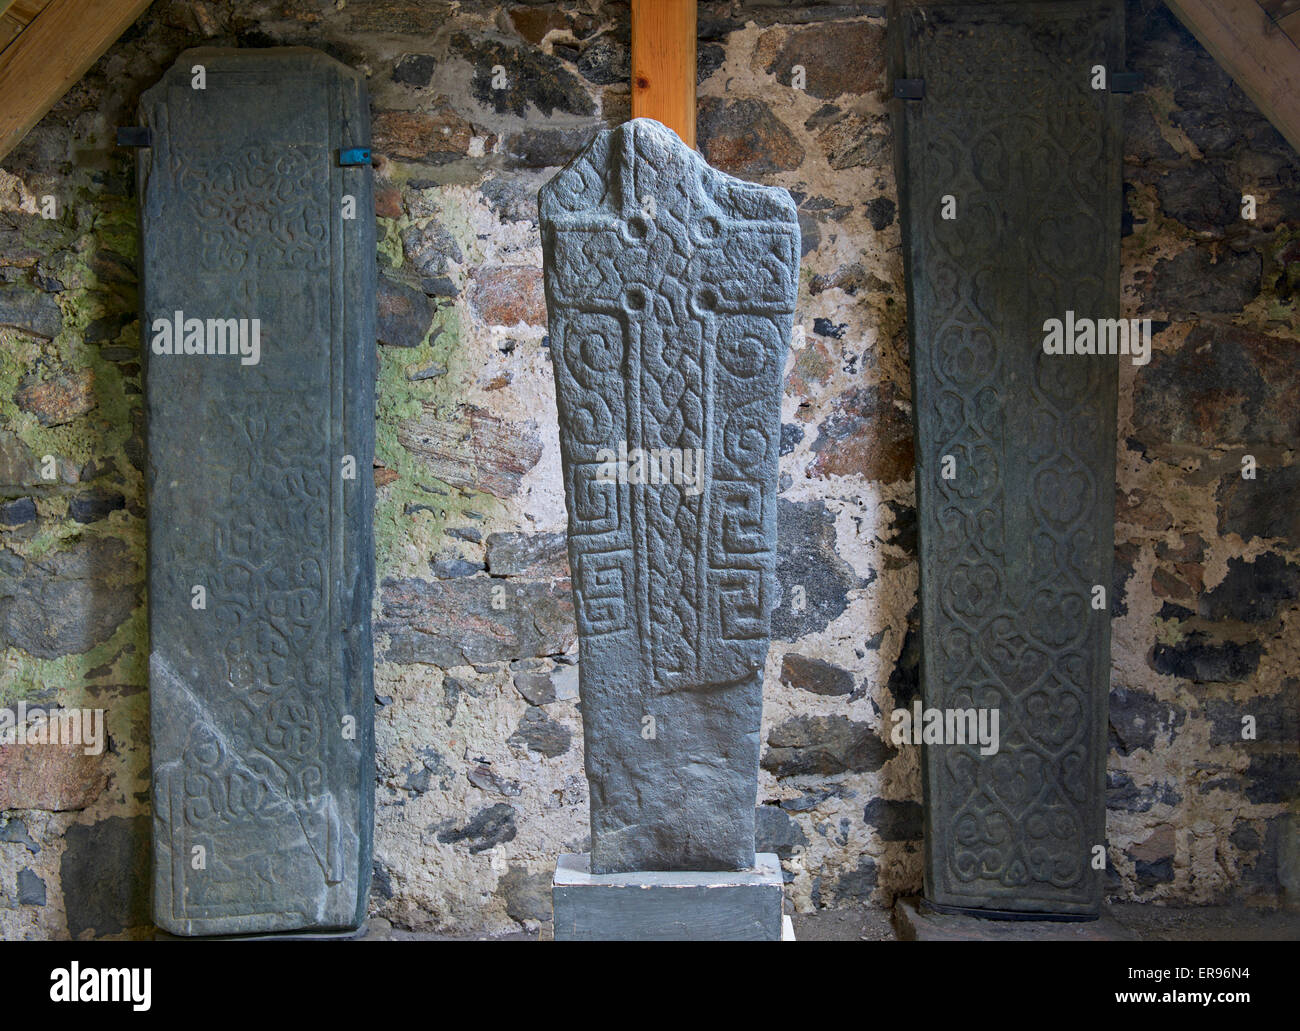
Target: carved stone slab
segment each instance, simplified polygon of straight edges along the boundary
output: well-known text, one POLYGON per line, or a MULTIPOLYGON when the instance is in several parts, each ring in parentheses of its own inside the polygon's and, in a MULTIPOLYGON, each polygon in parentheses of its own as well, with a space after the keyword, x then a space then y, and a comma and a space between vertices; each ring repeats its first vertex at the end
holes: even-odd
POLYGON ((1118 316, 1121 143, 1118 99, 1092 86, 1098 64, 1109 73, 1122 68, 1122 9, 1109 1, 903 4, 892 19, 895 79, 924 79, 924 99, 902 101, 898 152, 909 301, 920 530, 923 695, 926 708, 999 710, 1000 742, 996 754, 982 754, 979 744, 931 744, 924 751, 926 898, 937 907, 1087 917, 1098 913, 1102 873, 1092 868, 1093 847, 1104 844, 1104 778, 1109 670, 1109 598, 1094 609, 1094 587, 1111 588, 1117 374, 1116 357, 1045 354, 1043 322, 1072 312, 1095 319, 1118 316), (945 218, 945 197, 954 199, 956 218, 945 218))
POLYGON ((355 927, 364 916, 371 871, 373 768, 371 656, 375 251, 370 169, 340 164, 342 149, 368 146, 368 109, 363 77, 314 50, 190 50, 141 100, 141 119, 153 137, 137 164, 143 263, 142 330, 146 361, 150 507, 149 598, 156 922, 175 935, 216 935, 355 927))
POLYGON ((569 525, 568 542, 580 639, 580 685, 591 808, 592 872, 747 869, 752 866, 763 669, 773 603, 780 392, 796 296, 799 236, 794 206, 786 190, 751 185, 714 171, 659 122, 639 118, 599 137, 540 191, 545 276, 569 525), (663 483, 664 452, 684 459, 689 475, 663 483))

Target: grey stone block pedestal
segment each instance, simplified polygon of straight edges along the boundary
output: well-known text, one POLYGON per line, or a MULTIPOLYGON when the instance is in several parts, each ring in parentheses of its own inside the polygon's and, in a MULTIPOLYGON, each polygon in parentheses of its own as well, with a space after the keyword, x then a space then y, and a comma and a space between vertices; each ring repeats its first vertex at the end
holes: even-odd
POLYGON ((773 853, 758 853, 752 870, 710 872, 680 871, 591 874, 589 854, 559 856, 553 884, 554 938, 558 941, 682 940, 716 941, 735 940, 780 941, 783 936, 781 863, 773 853))

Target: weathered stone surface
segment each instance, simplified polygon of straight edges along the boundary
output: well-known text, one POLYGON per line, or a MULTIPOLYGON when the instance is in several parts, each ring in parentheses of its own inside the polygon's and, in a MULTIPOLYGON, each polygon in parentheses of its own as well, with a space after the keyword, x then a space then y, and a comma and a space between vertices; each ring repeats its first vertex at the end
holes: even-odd
POLYGON ((571 734, 569 730, 548 717, 542 709, 533 706, 526 711, 511 739, 522 743, 529 749, 550 758, 554 758, 568 752, 571 741, 571 734))
POLYGON ((773 728, 768 735, 768 748, 762 759, 762 766, 779 777, 813 774, 833 775, 848 772, 866 772, 878 770, 897 751, 870 726, 843 716, 800 716, 773 728))
POLYGON ((1258 296, 1261 286, 1262 264, 1258 253, 1250 252, 1240 253, 1228 250, 1217 252, 1207 247, 1193 245, 1172 258, 1158 260, 1151 276, 1151 281, 1144 292, 1140 312, 1145 315, 1163 315, 1170 318, 1182 318, 1238 311, 1258 296))
POLYGON ((1108 613, 1090 609, 1092 587, 1112 580, 1117 359, 1048 355, 1042 346, 1044 321, 1074 311, 1095 319, 1119 317, 1120 101, 1089 88, 1090 65, 1122 66, 1123 9, 1112 0, 1072 3, 908 5, 891 22, 900 61, 893 78, 925 77, 925 100, 903 104, 899 152, 912 358, 921 549, 921 618, 925 706, 938 709, 995 708, 1000 713, 1000 749, 981 756, 979 743, 931 745, 924 749, 926 899, 958 908, 1096 916, 1103 882, 1089 864, 1092 845, 1103 840, 1106 709, 1110 665, 1108 613), (981 198, 955 221, 935 217, 947 194, 981 198), (944 455, 956 460, 952 479, 941 475, 944 455))
POLYGON ((499 803, 480 811, 461 827, 452 821, 438 832, 438 840, 445 844, 469 843, 468 848, 470 853, 477 854, 514 839, 518 831, 515 822, 516 810, 508 804, 499 803))
POLYGON ((854 678, 848 671, 821 660, 804 656, 792 652, 786 654, 782 659, 781 683, 815 694, 835 696, 852 694, 854 687, 854 678))
POLYGON ((1300 494, 1300 462, 1288 466, 1278 467, 1271 465, 1258 469, 1255 479, 1246 479, 1234 471, 1226 476, 1219 490, 1220 507, 1218 528, 1221 533, 1239 535, 1246 543, 1256 538, 1300 540, 1300 506, 1294 502, 1300 494))
POLYGON ((776 484, 781 379, 795 302, 799 241, 795 206, 784 191, 749 186, 713 171, 661 124, 639 118, 603 135, 539 192, 544 256, 577 618, 586 768, 591 788, 592 872, 743 869, 752 866, 763 670, 775 592, 776 484), (671 448, 702 474, 641 483, 635 460, 619 476, 614 457, 671 448))
POLYGON ((848 591, 863 585, 849 565, 837 554, 834 518, 821 499, 796 503, 782 498, 778 500, 778 537, 782 544, 778 558, 776 571, 782 602, 772 614, 772 636, 789 642, 824 629, 848 607, 848 591), (798 591, 802 594, 803 606, 798 608, 792 602, 798 591))
POLYGON ((150 882, 150 824, 148 816, 112 817, 91 825, 76 824, 67 829, 60 870, 69 935, 76 940, 86 932, 100 936, 120 933, 132 927, 147 926, 150 922, 149 890, 150 882))
POLYGON ((18 285, 1 285, 0 290, 0 326, 12 327, 39 337, 50 338, 56 337, 62 331, 62 312, 56 300, 48 294, 36 292, 18 285))
POLYGON ((807 837, 798 823, 780 808, 772 805, 761 805, 756 808, 755 819, 755 846, 758 853, 770 852, 783 859, 789 858, 796 854, 796 849, 809 843, 807 837))
POLYGON ((435 311, 433 303, 422 291, 386 276, 380 276, 378 281, 377 306, 377 339, 381 344, 411 348, 419 346, 428 334, 435 311))
POLYGON ((434 405, 425 405, 419 416, 402 424, 397 439, 437 478, 452 486, 489 493, 500 499, 507 499, 517 492, 520 480, 541 459, 542 447, 533 427, 509 422, 475 405, 459 405, 449 414, 434 405))
POLYGON ((47 901, 47 894, 45 882, 33 871, 29 867, 18 870, 17 879, 17 896, 19 905, 45 906, 47 901))
POLYGON ((96 487, 73 496, 69 501, 69 514, 74 521, 84 524, 92 523, 107 518, 111 513, 125 508, 125 496, 119 491, 110 490, 100 487, 96 487))
POLYGON ((110 771, 105 754, 87 755, 84 745, 64 744, 14 744, 0 746, 0 810, 42 810, 54 812, 75 811, 87 808, 100 796, 108 782, 110 771))
POLYGON ((42 426, 50 427, 64 425, 92 411, 98 403, 94 390, 94 375, 90 369, 57 368, 53 370, 36 372, 24 377, 14 398, 19 408, 34 415, 42 426))
POLYGON ((830 476, 860 476, 865 479, 892 482, 911 477, 914 458, 912 432, 908 413, 892 384, 855 389, 839 400, 835 411, 822 422, 819 435, 812 448, 816 456, 813 465, 814 473, 830 476))
POLYGON ((804 159, 804 150, 790 131, 772 113, 765 103, 756 99, 727 100, 706 97, 701 99, 697 120, 697 135, 700 148, 709 162, 726 172, 743 177, 756 177, 775 172, 797 169, 804 159))
POLYGON ((126 544, 117 538, 83 538, 64 550, 53 551, 37 559, 23 560, 8 550, 0 549, 0 647, 13 646, 44 659, 85 652, 106 640, 126 620, 139 602, 141 591, 140 573, 126 544))
POLYGON ((776 28, 765 31, 759 38, 755 53, 756 63, 783 85, 790 86, 796 65, 803 69, 804 88, 812 96, 831 101, 843 94, 857 94, 880 90, 884 71, 884 28, 878 23, 857 23, 812 25, 795 29, 776 28))
POLYGON ((375 631, 388 634, 390 643, 384 659, 399 663, 423 662, 445 667, 472 665, 565 653, 575 639, 574 615, 568 581, 546 582, 521 581, 505 585, 503 603, 495 603, 502 582, 494 577, 474 576, 449 580, 385 579, 381 589, 381 616, 375 631))
POLYGON ((1203 322, 1194 327, 1176 351, 1157 354, 1134 385, 1134 424, 1149 439, 1176 445, 1188 444, 1209 448, 1272 443, 1288 445, 1300 439, 1300 373, 1294 360, 1295 342, 1227 325, 1203 322))
POLYGON ((336 929, 356 926, 364 916, 372 865, 373 757, 370 616, 373 575, 372 541, 376 262, 370 168, 338 165, 340 148, 369 145, 365 79, 314 50, 189 51, 141 101, 141 120, 153 130, 153 147, 140 152, 139 167, 149 425, 151 690, 156 923, 174 934, 193 935, 336 929), (223 354, 159 354, 150 346, 154 319, 259 318, 262 344, 256 364, 223 354), (190 67, 199 62, 207 68, 208 89, 190 89, 190 67), (356 219, 338 218, 343 194, 356 197, 356 219), (206 608, 191 607, 193 586, 206 588, 206 608), (192 869, 192 849, 205 849, 206 869, 192 869))
POLYGON ((1220 584, 1199 598, 1199 614, 1214 621, 1231 620, 1246 622, 1260 622, 1274 619, 1281 607, 1300 598, 1300 567, 1275 553, 1259 554, 1251 563, 1239 558, 1229 559, 1226 575, 1220 584))
POLYGON ((471 92, 480 103, 498 113, 509 113, 521 118, 533 113, 549 116, 558 111, 576 115, 594 115, 597 109, 594 100, 580 79, 557 58, 529 48, 522 48, 508 42, 457 32, 450 40, 451 53, 467 60, 473 69, 471 92), (498 65, 506 69, 506 86, 495 89, 493 68, 498 65))
POLYGON ((543 285, 542 270, 533 266, 505 266, 476 270, 470 281, 469 299, 479 317, 489 325, 512 326, 521 323, 542 326, 547 318, 543 285))
POLYGON ((439 164, 465 156, 468 152, 474 133, 473 126, 443 104, 430 110, 406 111, 384 111, 376 114, 373 129, 373 144, 376 152, 392 158, 428 164, 439 164))
POLYGON ((919 841, 921 837, 921 824, 922 810, 919 802, 913 802, 907 799, 873 798, 862 811, 862 819, 867 825, 876 829, 881 841, 919 841))
POLYGON ((557 578, 569 579, 567 540, 563 533, 528 534, 511 532, 489 534, 486 543, 486 566, 491 575, 505 577, 519 576, 537 579, 557 578))

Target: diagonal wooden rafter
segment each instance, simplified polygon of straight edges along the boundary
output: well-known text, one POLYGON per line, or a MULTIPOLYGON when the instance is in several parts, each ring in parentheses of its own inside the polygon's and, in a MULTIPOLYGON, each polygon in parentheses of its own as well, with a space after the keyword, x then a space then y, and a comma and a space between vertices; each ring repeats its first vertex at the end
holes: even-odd
POLYGON ((44 115, 150 4, 151 0, 9 0, 0 0, 0 83, 0 159, 4 158, 44 115), (4 33, 16 29, 7 39, 4 33))
POLYGON ((1296 150, 1300 152, 1300 2, 1296 0, 1165 0, 1166 4, 1296 150))

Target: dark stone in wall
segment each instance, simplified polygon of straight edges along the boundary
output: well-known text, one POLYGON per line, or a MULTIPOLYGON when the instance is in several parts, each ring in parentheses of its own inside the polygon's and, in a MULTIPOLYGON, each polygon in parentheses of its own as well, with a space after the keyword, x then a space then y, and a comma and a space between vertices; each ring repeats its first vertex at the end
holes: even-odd
POLYGON ((909 615, 908 626, 901 648, 899 658, 890 676, 887 687, 897 707, 906 707, 920 696, 919 671, 921 651, 919 630, 916 625, 917 611, 915 607, 909 615))
POLYGON ((1173 861, 1172 856, 1153 861, 1138 860, 1135 865, 1137 884, 1148 887, 1152 887, 1162 883, 1171 883, 1174 879, 1173 861))
POLYGON ((419 346, 428 332, 435 312, 434 305, 423 292, 385 276, 380 276, 377 298, 377 338, 381 344, 410 348, 419 346))
POLYGON ((1300 462, 1283 468, 1266 467, 1258 468, 1255 480, 1245 480, 1237 472, 1226 476, 1219 490, 1220 509, 1218 527, 1220 533, 1237 533, 1248 543, 1255 538, 1276 539, 1295 541, 1300 540, 1300 506, 1295 503, 1300 494, 1300 462))
POLYGON ((45 882, 33 871, 29 867, 18 870, 17 879, 17 897, 19 905, 45 906, 47 901, 47 894, 45 882))
POLYGON ((799 824, 779 807, 771 805, 761 805, 756 808, 755 819, 755 848, 757 852, 771 852, 783 859, 792 858, 797 848, 807 844, 807 838, 799 824))
POLYGON ((578 77, 559 59, 529 47, 523 47, 506 41, 457 32, 450 39, 451 53, 465 58, 473 68, 471 91, 479 102, 500 114, 512 114, 521 118, 528 116, 531 108, 547 117, 559 112, 577 115, 593 115, 597 113, 596 104, 578 77), (505 69, 507 86, 502 89, 492 89, 493 67, 498 65, 505 69))
POLYGON ((874 230, 878 232, 883 230, 894 222, 896 213, 896 203, 891 197, 880 196, 872 199, 866 206, 868 217, 874 230))
POLYGON ((922 837, 923 809, 920 803, 910 800, 890 800, 877 797, 870 800, 864 808, 864 821, 875 829, 882 841, 919 841, 922 837))
POLYGON ((854 676, 846 670, 821 660, 804 656, 791 652, 784 655, 780 679, 783 684, 814 694, 836 696, 852 694, 854 687, 854 676))
POLYGON ((568 728, 549 718, 541 708, 533 706, 526 710, 516 730, 509 740, 522 742, 528 748, 550 758, 554 758, 564 754, 570 749, 572 735, 568 728))
POLYGON ((1174 806, 1181 802, 1181 796, 1169 783, 1158 781, 1140 788, 1129 774, 1111 770, 1107 772, 1106 791, 1106 809, 1134 813, 1149 812, 1156 804, 1174 806))
POLYGON ((34 500, 30 497, 21 497, 0 504, 0 524, 11 527, 23 525, 36 519, 37 511, 34 500))
POLYGON ((591 142, 600 127, 594 126, 529 128, 506 137, 504 148, 509 168, 546 168, 566 165, 591 142))
POLYGON ((1243 739, 1243 716, 1253 716, 1255 723, 1255 745, 1268 745, 1293 746, 1300 742, 1300 682, 1293 678, 1286 678, 1277 694, 1256 696, 1241 700, 1209 698, 1204 705, 1205 716, 1211 721, 1209 742, 1213 746, 1250 744, 1243 739))
POLYGON ((892 745, 886 743, 872 727, 843 716, 800 716, 774 727, 769 733, 767 741, 768 747, 762 759, 762 766, 779 777, 813 774, 832 775, 848 772, 870 772, 880 769, 896 752, 892 745))
POLYGON ((778 550, 776 575, 782 591, 781 601, 772 613, 772 637, 788 641, 822 630, 847 608, 847 591, 861 585, 850 566, 836 554, 834 519, 822 500, 793 502, 778 498, 778 550), (802 588, 805 604, 801 611, 794 611, 795 587, 802 588))
POLYGON ((146 816, 113 817, 91 825, 75 824, 67 829, 59 877, 62 887, 70 936, 76 940, 88 931, 99 937, 150 924, 150 818, 146 816))
POLYGON ((1169 318, 1182 319, 1212 314, 1237 312, 1256 298, 1261 290, 1262 262, 1257 252, 1240 253, 1224 249, 1217 254, 1208 246, 1193 245, 1170 259, 1161 259, 1156 263, 1149 286, 1144 293, 1140 313, 1144 315, 1166 314, 1169 318))
POLYGON ((1157 733, 1174 735, 1185 720, 1185 712, 1180 706, 1160 700, 1150 693, 1142 690, 1113 685, 1110 692, 1109 709, 1109 724, 1112 737, 1112 747, 1121 755, 1128 755, 1139 749, 1151 749, 1155 747, 1157 733))
POLYGON ((583 49, 576 63, 577 70, 589 81, 601 85, 626 82, 630 74, 630 52, 629 47, 610 36, 604 35, 591 40, 583 49))
POLYGON ((7 550, 0 550, 0 647, 15 646, 40 659, 84 652, 108 639, 116 628, 129 617, 140 601, 141 585, 132 550, 118 538, 82 538, 66 549, 25 561, 7 550))
POLYGON ((1203 683, 1225 683, 1241 681, 1250 676, 1258 666, 1263 647, 1259 642, 1251 641, 1244 644, 1230 641, 1215 643, 1208 640, 1203 632, 1195 631, 1173 646, 1158 642, 1153 649, 1152 666, 1157 672, 1203 683))
POLYGON ((405 84, 423 87, 428 85, 437 66, 437 60, 435 56, 424 54, 405 54, 396 63, 392 76, 395 81, 405 84))
POLYGON ((1216 621, 1233 620, 1244 622, 1261 622, 1275 619, 1281 606, 1300 599, 1300 566, 1288 561, 1278 554, 1270 552, 1256 556, 1252 562, 1239 558, 1229 558, 1227 575, 1220 584, 1199 599, 1199 613, 1204 618, 1216 621))
POLYGON ((522 672, 515 674, 513 680, 514 686, 525 699, 533 706, 543 706, 554 702, 556 698, 554 684, 549 674, 542 672, 522 672))
MULTIPOLYGON (((1136 378, 1133 399, 1135 428, 1144 440, 1161 444, 1191 444, 1212 449, 1232 445, 1290 444, 1300 439, 1300 367, 1295 360, 1295 345, 1292 341, 1217 322, 1203 322, 1193 328, 1176 351, 1156 353, 1150 365, 1136 378)), ((1256 483, 1268 474, 1262 470, 1256 483)))
POLYGON ((1228 185, 1226 169, 1219 163, 1200 162, 1167 171, 1156 180, 1158 200, 1165 214, 1189 229, 1200 232, 1220 232, 1240 223, 1241 197, 1245 190, 1228 185))
POLYGON ((456 820, 448 821, 438 831, 437 840, 444 844, 470 842, 469 853, 477 854, 514 839, 517 835, 516 810, 508 804, 499 803, 479 811, 462 827, 456 827, 456 820))
POLYGON ((74 521, 84 524, 92 523, 107 518, 111 513, 125 508, 125 496, 120 492, 97 487, 73 496, 69 502, 69 514, 74 521))
POLYGON ((1248 801, 1254 804, 1276 804, 1291 805, 1300 794, 1300 755, 1293 751, 1286 753, 1268 753, 1252 755, 1245 776, 1246 781, 1245 794, 1248 801))
POLYGON ((836 880, 833 894, 836 901, 842 902, 853 901, 864 902, 868 901, 878 884, 878 869, 875 861, 868 857, 861 856, 855 869, 840 875, 836 880))
POLYGON ((62 331, 62 311, 52 295, 36 292, 29 287, 18 285, 0 285, 0 326, 12 327, 35 336, 46 338, 56 337, 62 331))

